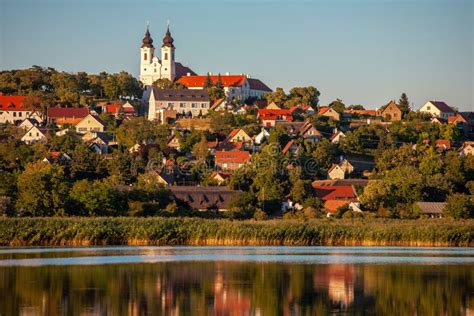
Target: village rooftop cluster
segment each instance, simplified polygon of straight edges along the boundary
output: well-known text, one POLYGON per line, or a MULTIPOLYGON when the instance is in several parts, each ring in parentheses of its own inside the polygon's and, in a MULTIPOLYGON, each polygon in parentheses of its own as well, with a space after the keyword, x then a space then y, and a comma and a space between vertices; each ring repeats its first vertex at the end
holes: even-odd
POLYGON ((140 50, 140 81, 125 73, 110 75, 68 74, 40 67, 19 71, 0 72, 0 113, 2 157, 2 209, 5 214, 26 215, 143 215, 200 213, 226 214, 235 218, 310 218, 324 216, 362 216, 400 217, 443 216, 448 207, 453 217, 471 217, 473 211, 454 213, 453 209, 471 208, 474 191, 474 112, 462 112, 442 101, 428 101, 414 108, 406 95, 377 106, 347 105, 338 99, 326 105, 319 104, 319 91, 314 87, 295 87, 287 93, 280 88, 273 91, 263 81, 244 74, 232 75, 228 73, 198 75, 191 69, 175 61, 174 40, 168 27, 161 48, 161 58, 156 57, 151 34, 147 28, 140 50), (38 174, 51 175, 57 182, 41 178, 38 174), (11 148, 13 156, 4 155, 11 148), (17 79, 21 75, 33 80, 17 79), (78 207, 86 210, 74 214, 78 207), (51 192, 40 197, 42 190, 51 192), (39 203, 36 199, 52 200, 39 203))

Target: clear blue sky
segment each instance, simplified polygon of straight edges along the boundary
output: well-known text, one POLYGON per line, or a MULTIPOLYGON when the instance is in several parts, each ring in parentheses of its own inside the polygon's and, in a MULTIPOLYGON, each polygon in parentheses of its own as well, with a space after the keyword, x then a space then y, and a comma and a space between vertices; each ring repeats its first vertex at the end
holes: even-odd
POLYGON ((194 0, 81 0, 0 0, 0 69, 19 69, 33 65, 50 66, 66 71, 111 72, 126 71, 138 75, 139 49, 147 21, 156 44, 160 44, 169 18, 176 47, 177 60, 187 64, 198 73, 215 72, 246 73, 264 80, 271 88, 314 85, 321 91, 321 103, 325 104, 339 97, 347 104, 363 104, 371 108, 378 107, 391 99, 398 99, 402 92, 406 92, 416 108, 429 99, 443 100, 464 110, 474 110, 473 80, 474 74, 474 0, 420 0, 416 1, 350 0, 305 1, 301 0, 274 1, 260 0, 194 0))

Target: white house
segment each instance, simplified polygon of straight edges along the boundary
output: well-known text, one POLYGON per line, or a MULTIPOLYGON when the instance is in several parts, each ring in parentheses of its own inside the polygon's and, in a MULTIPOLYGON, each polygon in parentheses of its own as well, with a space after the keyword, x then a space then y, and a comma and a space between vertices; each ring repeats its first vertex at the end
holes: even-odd
POLYGON ((24 107, 24 101, 26 98, 26 96, 8 96, 0 94, 0 123, 8 123, 15 124, 22 121, 30 116, 33 111, 24 107))
POLYGON ((268 131, 264 128, 262 128, 260 133, 255 136, 254 137, 254 143, 257 145, 261 145, 264 141, 268 139, 270 135, 268 131))
POLYGON ((36 126, 33 126, 32 128, 27 131, 25 135, 20 140, 27 144, 32 144, 45 141, 47 140, 47 133, 45 129, 40 128, 36 126))
POLYGON ((105 128, 106 124, 98 117, 91 114, 89 114, 79 122, 76 126, 76 132, 79 133, 85 133, 89 131, 99 132, 103 132, 105 128))
POLYGON ((422 106, 419 110, 419 112, 424 113, 428 113, 435 117, 438 117, 443 119, 447 119, 452 116, 454 116, 456 111, 444 102, 442 101, 428 101, 427 103, 422 106))
POLYGON ((31 128, 35 126, 39 126, 39 124, 35 119, 27 118, 26 119, 22 121, 22 123, 18 126, 21 128, 27 131, 31 129, 31 128))

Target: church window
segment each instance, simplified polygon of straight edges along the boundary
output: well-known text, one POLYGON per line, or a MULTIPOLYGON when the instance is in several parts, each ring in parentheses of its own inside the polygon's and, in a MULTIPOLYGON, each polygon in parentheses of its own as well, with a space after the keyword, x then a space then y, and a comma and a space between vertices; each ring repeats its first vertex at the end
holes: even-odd
POLYGON ((144 53, 144 60, 147 60, 147 53, 144 53))
POLYGON ((144 72, 145 71, 148 69, 144 68, 144 72))
POLYGON ((165 53, 164 59, 167 60, 168 60, 168 53, 165 53))
POLYGON ((155 67, 154 71, 156 74, 157 71, 155 67))
POLYGON ((165 71, 167 71, 167 68, 165 68, 165 71))

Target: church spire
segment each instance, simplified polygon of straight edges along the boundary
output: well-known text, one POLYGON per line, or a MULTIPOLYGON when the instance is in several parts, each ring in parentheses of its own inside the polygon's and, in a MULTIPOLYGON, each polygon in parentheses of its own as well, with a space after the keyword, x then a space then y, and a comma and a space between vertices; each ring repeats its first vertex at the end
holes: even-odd
POLYGON ((153 38, 152 40, 149 30, 149 26, 147 22, 147 29, 145 35, 145 36, 142 41, 142 48, 145 47, 153 48, 153 38))
POLYGON ((169 27, 169 25, 168 23, 167 31, 164 38, 163 39, 163 43, 162 47, 170 47, 174 48, 173 41, 174 43, 174 40, 171 35, 169 27))

